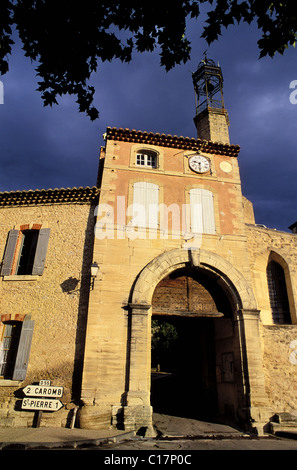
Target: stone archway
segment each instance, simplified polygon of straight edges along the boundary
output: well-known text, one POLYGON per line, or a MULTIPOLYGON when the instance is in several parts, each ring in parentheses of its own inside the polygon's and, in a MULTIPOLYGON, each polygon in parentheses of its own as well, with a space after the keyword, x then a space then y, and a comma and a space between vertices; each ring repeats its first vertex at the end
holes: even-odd
POLYGON ((175 270, 191 266, 193 268, 203 267, 204 270, 214 273, 233 305, 233 316, 234 326, 238 340, 238 351, 242 377, 241 397, 239 397, 239 413, 247 425, 252 420, 259 433, 268 420, 269 409, 265 390, 258 322, 259 322, 259 313, 254 295, 250 284, 239 271, 229 262, 217 254, 202 250, 193 250, 175 249, 166 252, 151 261, 140 273, 134 285, 130 305, 130 350, 129 354, 128 389, 126 395, 126 404, 124 412, 124 423, 126 429, 138 429, 143 427, 152 432, 152 409, 150 401, 150 371, 151 337, 151 305, 153 293, 159 281, 175 270))
POLYGON ((154 289, 157 284, 160 280, 171 272, 179 268, 185 267, 189 263, 196 267, 202 266, 207 269, 217 272, 221 277, 222 282, 226 284, 227 289, 237 305, 238 309, 257 309, 256 301, 251 286, 240 272, 229 262, 217 254, 204 250, 195 250, 176 249, 165 252, 150 262, 143 270, 138 277, 133 290, 132 301, 132 305, 143 304, 150 305, 154 289))

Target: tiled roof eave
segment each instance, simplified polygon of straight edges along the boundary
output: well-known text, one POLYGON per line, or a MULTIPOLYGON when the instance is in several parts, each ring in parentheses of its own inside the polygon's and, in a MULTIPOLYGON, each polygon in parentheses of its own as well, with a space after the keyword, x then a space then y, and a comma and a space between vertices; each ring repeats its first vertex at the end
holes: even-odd
POLYGON ((64 188, 49 189, 2 192, 0 194, 0 207, 37 205, 70 204, 83 204, 96 201, 100 190, 95 186, 92 187, 64 188))
POLYGON ((237 145, 231 145, 215 142, 181 136, 161 134, 157 133, 132 130, 128 129, 107 127, 106 138, 112 140, 143 144, 148 144, 185 150, 200 150, 207 153, 237 157, 241 147, 237 145))

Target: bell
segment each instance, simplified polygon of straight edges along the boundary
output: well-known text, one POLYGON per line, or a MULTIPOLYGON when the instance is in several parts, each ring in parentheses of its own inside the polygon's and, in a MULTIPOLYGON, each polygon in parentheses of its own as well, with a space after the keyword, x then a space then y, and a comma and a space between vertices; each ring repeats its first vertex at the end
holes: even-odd
POLYGON ((209 92, 207 93, 212 93, 213 89, 214 89, 214 85, 212 84, 210 80, 207 80, 205 85, 204 86, 204 91, 205 93, 209 92))

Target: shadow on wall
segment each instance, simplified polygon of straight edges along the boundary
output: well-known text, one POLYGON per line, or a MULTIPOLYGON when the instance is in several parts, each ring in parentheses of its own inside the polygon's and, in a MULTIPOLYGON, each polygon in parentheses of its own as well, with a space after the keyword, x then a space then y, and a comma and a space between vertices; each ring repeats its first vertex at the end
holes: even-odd
POLYGON ((66 280, 62 282, 60 285, 62 289, 63 293, 65 293, 69 295, 74 293, 75 292, 79 292, 79 289, 76 289, 79 283, 79 279, 73 278, 74 277, 70 277, 66 280))
POLYGON ((90 268, 93 256, 94 236, 94 213, 96 204, 91 204, 85 232, 85 237, 81 273, 81 279, 70 277, 60 284, 62 291, 68 295, 79 295, 79 303, 76 329, 75 350, 75 355, 72 382, 72 400, 78 404, 81 396, 81 386, 83 367, 87 318, 91 278, 90 273, 90 268))
POLYGON ((83 368, 85 346, 88 308, 89 302, 90 288, 91 278, 90 267, 92 263, 94 242, 94 224, 95 220, 94 215, 95 209, 97 202, 90 205, 89 215, 85 232, 85 239, 82 264, 81 273, 80 291, 79 302, 79 307, 77 321, 75 346, 75 359, 73 377, 73 381, 72 398, 74 402, 78 403, 81 396, 81 391, 83 368))

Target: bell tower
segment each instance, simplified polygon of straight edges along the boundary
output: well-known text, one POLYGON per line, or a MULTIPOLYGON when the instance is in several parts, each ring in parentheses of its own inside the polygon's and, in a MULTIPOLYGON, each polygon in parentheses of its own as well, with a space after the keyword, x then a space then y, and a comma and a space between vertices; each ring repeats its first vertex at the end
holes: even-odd
POLYGON ((224 106, 223 87, 223 77, 221 69, 213 60, 209 59, 205 56, 198 66, 197 71, 192 74, 193 83, 195 92, 195 96, 196 114, 194 118, 194 122, 197 129, 197 137, 200 139, 228 144, 230 144, 229 133, 228 129, 229 123, 228 113, 224 106))

